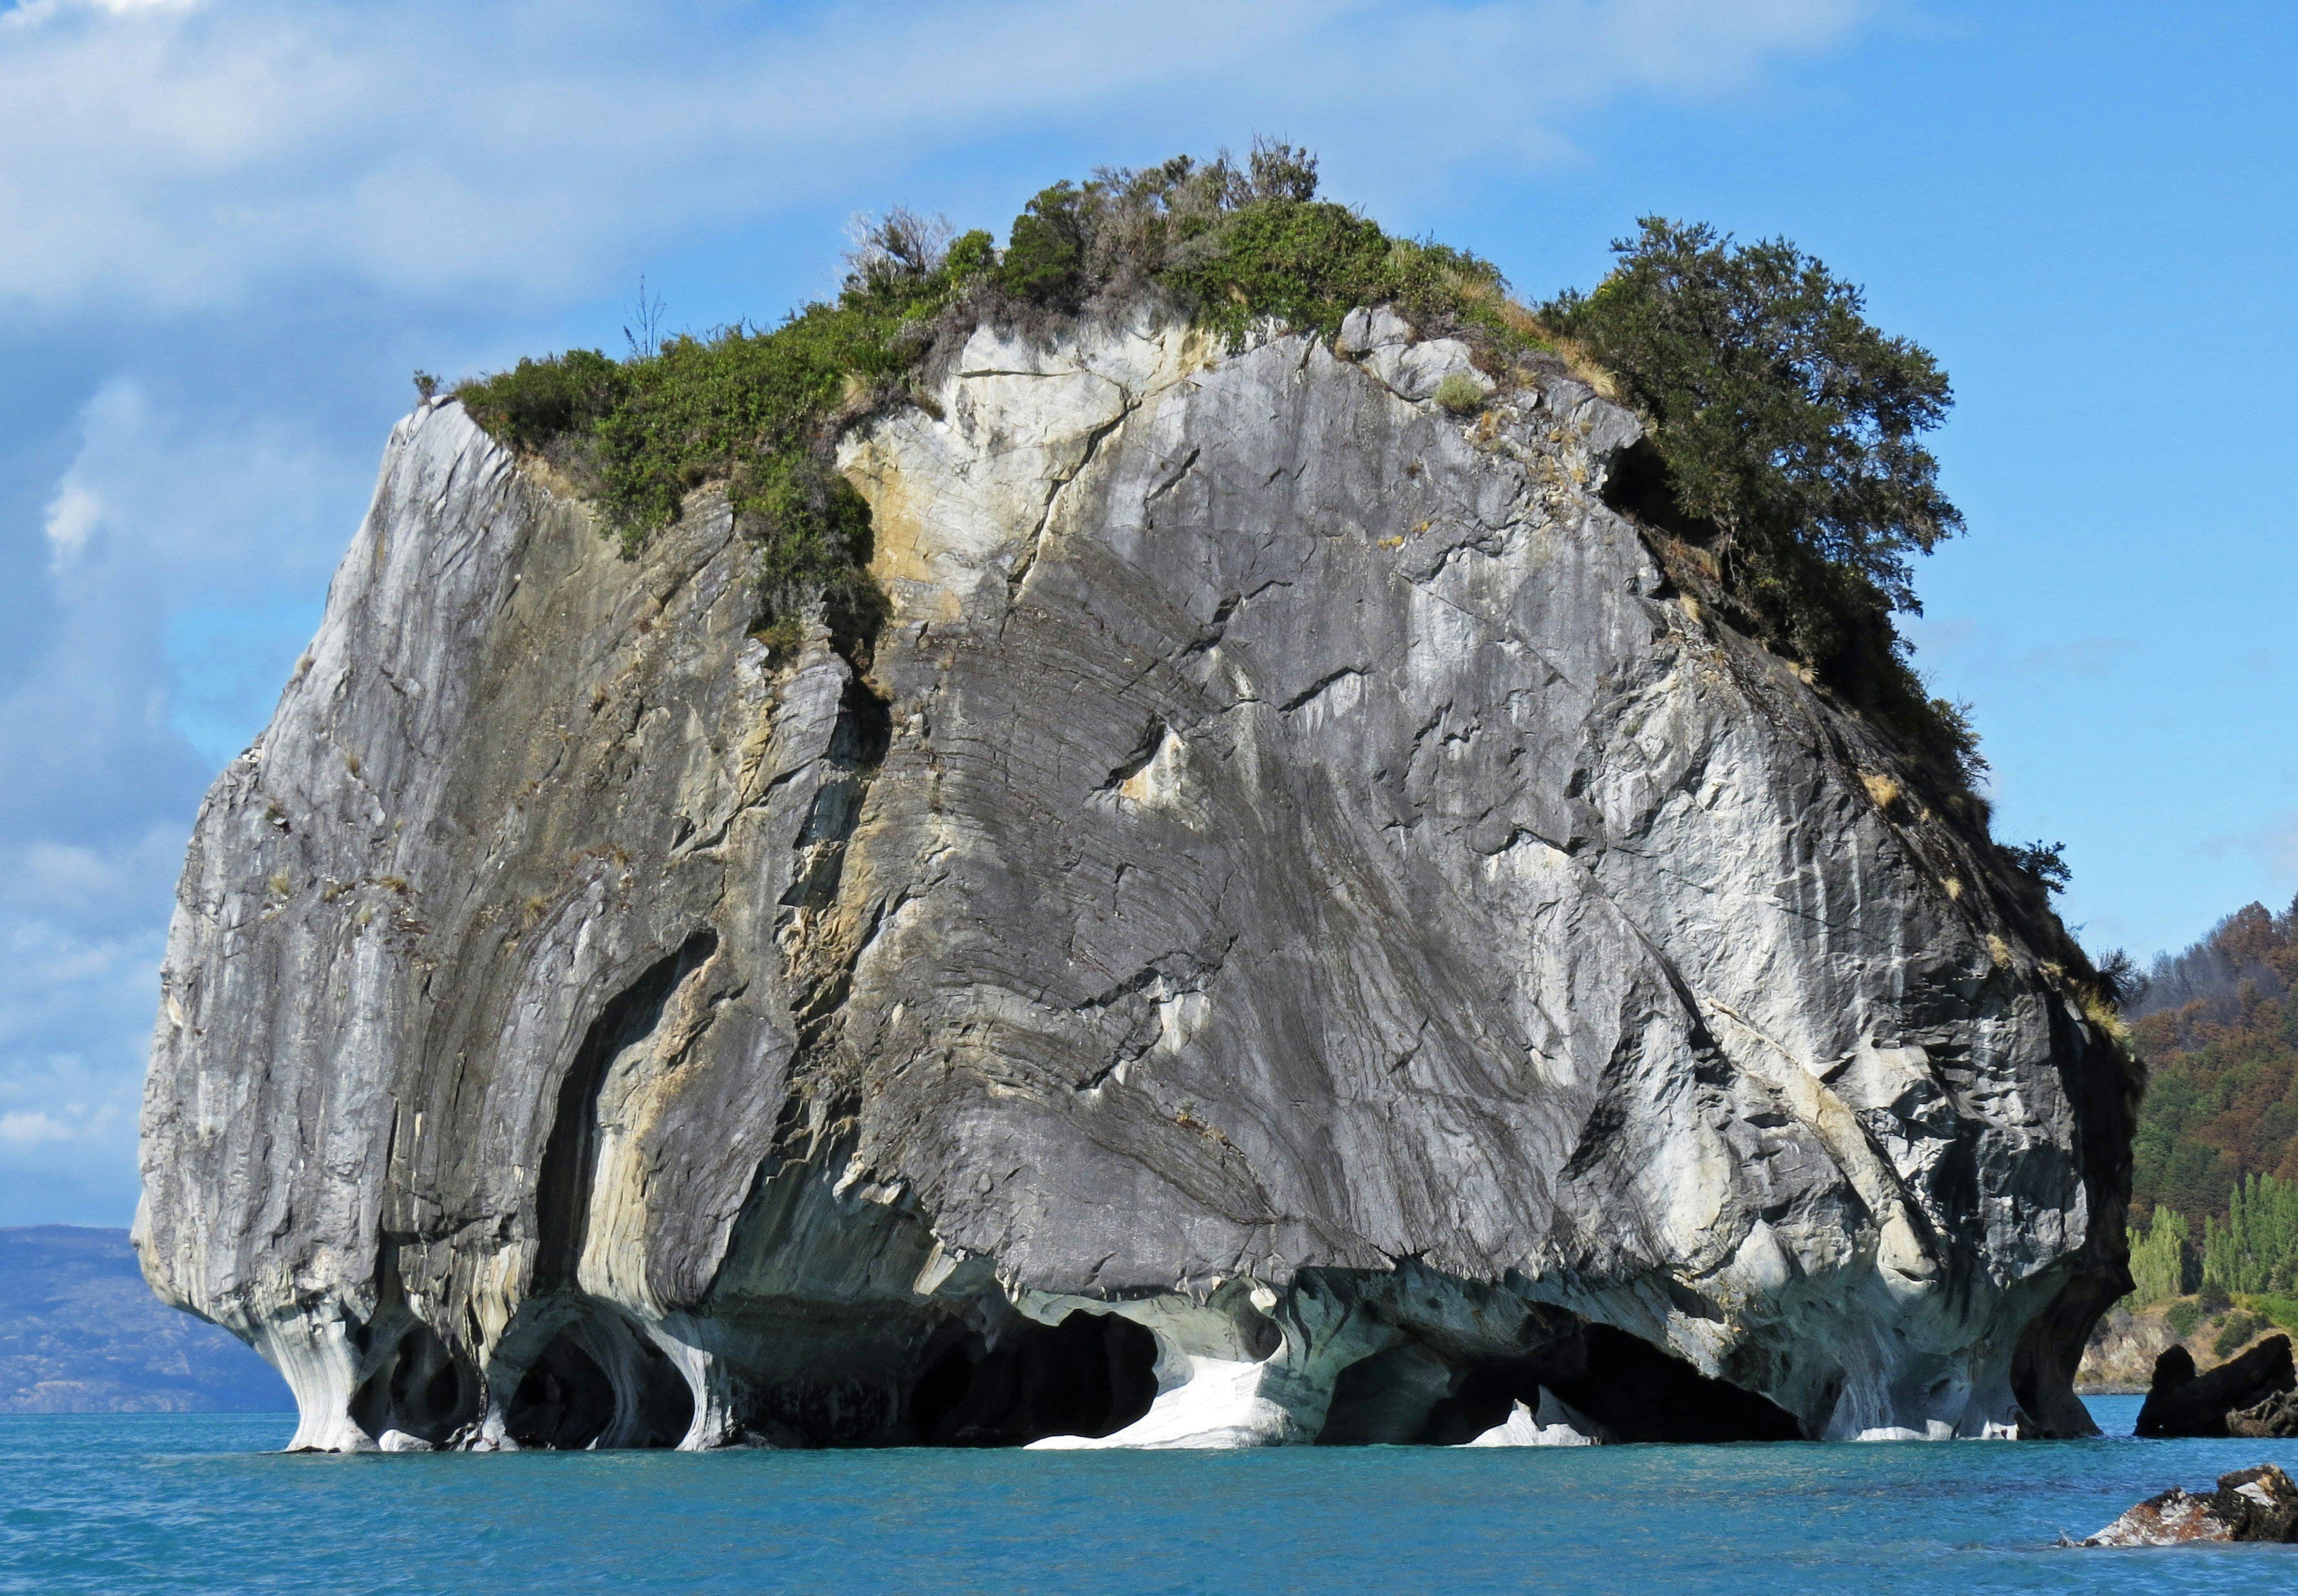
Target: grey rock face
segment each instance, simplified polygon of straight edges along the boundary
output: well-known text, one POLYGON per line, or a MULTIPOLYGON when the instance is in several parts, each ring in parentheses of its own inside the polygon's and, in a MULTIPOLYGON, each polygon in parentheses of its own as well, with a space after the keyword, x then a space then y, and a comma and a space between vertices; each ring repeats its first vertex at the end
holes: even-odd
POLYGON ((2128 1111, 2119 1060, 2025 942, 1988 866, 1911 797, 1891 749, 1764 652, 1699 617, 1597 492, 1634 418, 1560 376, 1504 385, 1465 423, 1426 398, 1468 352, 1361 313, 1338 344, 1272 336, 1236 355, 1145 318, 1038 344, 983 329, 910 408, 850 433, 839 462, 870 500, 893 616, 863 677, 818 634, 788 660, 756 641, 748 553, 712 490, 633 562, 618 559, 580 504, 440 403, 401 424, 317 640, 264 735, 209 795, 181 886, 145 1112, 141 1250, 157 1289, 255 1343, 294 1386, 305 1446, 944 1442, 1206 1446, 1303 1440, 1472 1440, 1528 1412, 1607 1439, 2086 1433, 2069 1381, 2091 1320, 2120 1289, 2128 1111))

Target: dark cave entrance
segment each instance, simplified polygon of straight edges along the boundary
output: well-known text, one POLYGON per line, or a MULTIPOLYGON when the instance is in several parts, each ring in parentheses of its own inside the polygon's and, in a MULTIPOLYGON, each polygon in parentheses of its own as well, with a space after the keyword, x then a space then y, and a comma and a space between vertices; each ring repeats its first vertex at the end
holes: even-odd
POLYGON ((603 1435, 615 1416, 615 1393, 605 1369, 568 1336, 563 1334, 550 1344, 525 1374, 505 1410, 506 1428, 521 1447, 577 1451, 591 1445, 603 1435))
POLYGON ((649 1338, 621 1325, 587 1321, 558 1333, 527 1369, 504 1410, 505 1430, 523 1449, 674 1448, 684 1437, 694 1414, 692 1393, 674 1365, 649 1338))
POLYGON ((1792 1416, 1757 1393, 1712 1377, 1635 1336, 1601 1324, 1589 1324, 1523 1358, 1450 1360, 1426 1344, 1411 1341, 1348 1367, 1337 1378, 1320 1444, 1461 1444, 1506 1420, 1517 1401, 1538 1411, 1543 1389, 1617 1442, 1708 1443, 1800 1440, 1801 1429, 1792 1416))
POLYGON ((993 1347, 975 1335, 951 1343, 930 1360, 910 1393, 907 1415, 919 1444, 947 1446, 1014 1447, 1054 1435, 1104 1436, 1145 1415, 1156 1395, 1154 1337, 1145 1327, 1120 1317, 1079 1311, 1048 1327, 1028 1320, 1004 1329, 993 1347))
POLYGON ((352 1418, 368 1435, 378 1438, 390 1430, 401 1431, 437 1446, 447 1442, 456 1430, 478 1417, 482 1392, 475 1370, 454 1354, 429 1326, 417 1320, 401 1335, 384 1360, 354 1394, 350 1408, 352 1418))

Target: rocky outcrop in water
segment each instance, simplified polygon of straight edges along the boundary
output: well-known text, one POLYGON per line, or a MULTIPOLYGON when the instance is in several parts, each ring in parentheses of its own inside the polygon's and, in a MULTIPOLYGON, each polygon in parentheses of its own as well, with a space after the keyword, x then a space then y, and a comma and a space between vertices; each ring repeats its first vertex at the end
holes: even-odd
POLYGON ((2298 1542, 2298 1487, 2280 1468, 2269 1464, 2221 1476, 2216 1492, 2191 1493, 2175 1487, 2133 1507, 2105 1528, 2077 1544, 2087 1547, 2139 1547, 2213 1542, 2298 1542))
POLYGON ((1130 1444, 1477 1440, 1514 1420, 1616 1440, 2087 1433, 2069 1382, 2090 1323, 2120 1291, 2129 1082, 2016 910, 1993 856, 1932 809, 1885 739, 1682 597, 1600 488, 1637 422, 1554 368, 1494 377, 1385 313, 1230 352, 1146 315, 1038 342, 985 327, 931 373, 916 404, 851 427, 839 462, 870 502, 892 618, 865 654, 815 631, 790 654, 759 639, 749 547, 709 486, 633 560, 619 559, 571 488, 437 402, 401 423, 314 642, 265 733, 210 793, 182 879, 145 1111, 139 1247, 156 1288, 254 1343, 295 1388, 302 1445, 1130 1444), (1467 419, 1428 399, 1456 371, 1492 392, 1467 419))
POLYGON ((2208 1371, 2198 1374, 2192 1357, 2183 1346, 2172 1346, 2157 1359, 2152 1385, 2134 1426, 2137 1435, 2156 1437, 2225 1437, 2230 1435, 2257 1436, 2298 1434, 2298 1427, 2283 1427, 2291 1405, 2284 1401, 2298 1385, 2290 1337, 2278 1334, 2208 1371))

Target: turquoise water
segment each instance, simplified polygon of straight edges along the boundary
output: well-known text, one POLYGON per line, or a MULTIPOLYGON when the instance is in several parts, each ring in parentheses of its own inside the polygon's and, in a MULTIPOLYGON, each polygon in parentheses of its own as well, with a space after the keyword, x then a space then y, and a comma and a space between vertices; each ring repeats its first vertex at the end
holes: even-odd
MULTIPOLYGON (((1553 1450, 1310 1449, 1216 1455, 950 1451, 520 1454, 335 1458, 267 1455, 293 1428, 287 1415, 0 1418, 0 1592, 770 1592, 877 1593, 1433 1592, 1702 1592, 2111 1591, 2120 1593, 2298 1589, 2298 1547, 2074 1552, 2050 1546, 2060 1531, 2088 1534, 2139 1497, 2267 1459, 2298 1470, 2298 1443, 2101 1441, 2076 1443, 1664 1447, 1553 1450)), ((2093 1410, 2126 1437, 2137 1399, 2098 1399, 2093 1410)))

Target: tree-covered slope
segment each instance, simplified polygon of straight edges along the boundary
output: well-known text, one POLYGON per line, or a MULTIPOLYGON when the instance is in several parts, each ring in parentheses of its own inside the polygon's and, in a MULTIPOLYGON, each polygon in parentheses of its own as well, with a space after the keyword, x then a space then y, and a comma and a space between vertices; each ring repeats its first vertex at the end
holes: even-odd
POLYGON ((2131 1006, 2133 1035, 2152 1077, 2135 1145, 2134 1209, 2165 1207, 2185 1215, 2198 1239, 2207 1219, 2225 1217, 2241 1178, 2262 1175, 2298 1182, 2298 1005, 2290 995, 2298 975, 2298 903, 2277 916, 2255 902, 2231 915, 2185 953, 2158 961, 2143 999, 2131 1006))

